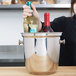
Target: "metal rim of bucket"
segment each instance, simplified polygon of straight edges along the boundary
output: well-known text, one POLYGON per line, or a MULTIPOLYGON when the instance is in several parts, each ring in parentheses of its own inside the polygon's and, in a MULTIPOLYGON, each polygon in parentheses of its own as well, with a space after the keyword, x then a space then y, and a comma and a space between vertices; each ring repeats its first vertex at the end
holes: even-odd
POLYGON ((52 32, 48 33, 48 32, 43 33, 45 32, 42 32, 38 33, 22 33, 22 36, 25 38, 43 38, 56 37, 60 37, 62 34, 62 32, 52 32))

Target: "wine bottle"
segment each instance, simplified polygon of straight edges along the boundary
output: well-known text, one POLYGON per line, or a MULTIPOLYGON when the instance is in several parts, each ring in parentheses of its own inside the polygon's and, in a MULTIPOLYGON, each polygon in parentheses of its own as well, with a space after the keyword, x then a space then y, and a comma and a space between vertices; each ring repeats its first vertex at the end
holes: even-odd
POLYGON ((50 13, 44 13, 44 25, 42 31, 45 32, 53 32, 53 30, 50 25, 50 13))
MULTIPOLYGON (((24 18, 24 32, 28 32, 33 33, 37 32, 37 26, 38 28, 35 17, 33 16, 33 12, 32 14, 31 12, 32 16, 28 16, 25 20, 24 18)), ((31 11, 32 10, 31 6, 31 2, 26 2, 26 5, 30 7, 31 11)))

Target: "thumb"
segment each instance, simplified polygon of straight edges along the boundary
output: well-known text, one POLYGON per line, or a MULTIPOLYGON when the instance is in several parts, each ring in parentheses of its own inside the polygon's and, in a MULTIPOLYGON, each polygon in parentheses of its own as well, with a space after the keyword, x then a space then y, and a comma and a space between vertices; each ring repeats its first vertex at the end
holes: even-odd
POLYGON ((31 8, 32 6, 33 11, 37 11, 36 10, 35 6, 31 3, 31 8))

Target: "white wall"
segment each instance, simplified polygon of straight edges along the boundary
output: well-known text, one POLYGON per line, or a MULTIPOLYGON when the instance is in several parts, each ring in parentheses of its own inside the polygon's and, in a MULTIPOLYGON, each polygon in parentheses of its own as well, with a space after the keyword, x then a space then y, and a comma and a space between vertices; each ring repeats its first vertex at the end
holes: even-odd
POLYGON ((43 10, 38 10, 38 13, 39 11, 41 21, 44 22, 44 14, 45 12, 49 12, 50 14, 50 21, 53 21, 55 18, 63 16, 69 17, 70 15, 70 9, 44 9, 46 10, 41 9, 43 10))
POLYGON ((18 40, 21 39, 22 39, 20 32, 21 34, 23 31, 23 15, 21 10, 0 10, 0 45, 18 45, 18 40))

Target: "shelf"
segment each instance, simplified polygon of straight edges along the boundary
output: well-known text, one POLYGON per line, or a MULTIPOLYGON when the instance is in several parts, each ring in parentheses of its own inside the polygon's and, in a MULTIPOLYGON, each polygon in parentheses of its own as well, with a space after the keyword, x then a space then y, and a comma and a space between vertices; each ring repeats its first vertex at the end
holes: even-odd
MULTIPOLYGON (((43 9, 48 8, 56 8, 60 9, 61 8, 66 8, 64 9, 69 8, 72 6, 69 4, 46 4, 48 5, 40 4, 35 4, 35 7, 39 9, 41 9, 45 8, 43 9)), ((22 9, 23 5, 21 4, 14 4, 10 5, 0 5, 0 9, 22 9)))
POLYGON ((72 6, 69 4, 49 4, 45 5, 43 4, 34 5, 37 7, 35 8, 70 8, 72 6))
POLYGON ((0 5, 0 9, 19 9, 23 7, 23 5, 19 4, 13 4, 11 5, 0 5))

